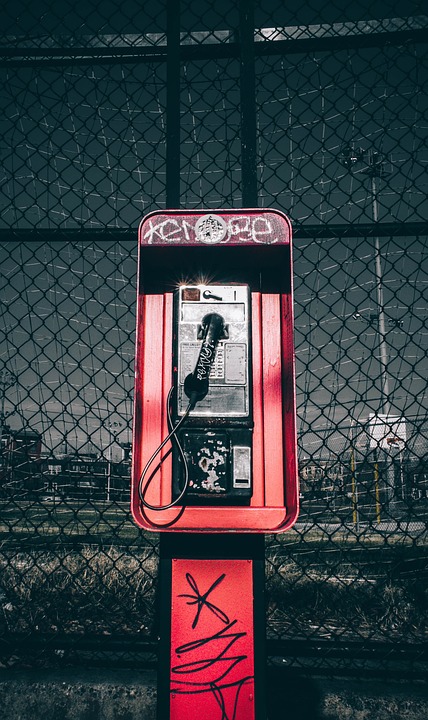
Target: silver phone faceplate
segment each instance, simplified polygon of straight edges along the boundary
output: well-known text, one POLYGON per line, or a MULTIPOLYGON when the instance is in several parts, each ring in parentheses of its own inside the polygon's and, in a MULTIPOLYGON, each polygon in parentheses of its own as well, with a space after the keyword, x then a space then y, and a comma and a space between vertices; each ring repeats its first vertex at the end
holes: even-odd
POLYGON ((208 395, 197 403, 189 415, 208 417, 234 417, 245 418, 250 413, 249 374, 250 340, 250 294, 248 285, 193 285, 180 287, 178 294, 178 321, 179 325, 178 338, 178 414, 183 415, 187 408, 189 399, 184 392, 183 386, 186 376, 194 371, 202 342, 197 336, 203 319, 209 313, 217 313, 223 317, 228 337, 218 342, 215 359, 210 374, 208 395), (196 297, 199 299, 185 299, 189 297, 196 297))

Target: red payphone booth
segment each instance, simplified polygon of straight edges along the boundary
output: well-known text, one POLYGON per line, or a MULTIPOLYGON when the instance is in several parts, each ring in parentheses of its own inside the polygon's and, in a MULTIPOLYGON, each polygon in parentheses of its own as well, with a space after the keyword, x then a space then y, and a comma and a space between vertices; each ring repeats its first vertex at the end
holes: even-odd
POLYGON ((164 668, 159 682, 158 717, 190 720, 202 716, 248 720, 264 717, 263 683, 256 678, 262 638, 253 630, 264 614, 256 599, 263 584, 261 541, 265 534, 287 531, 297 519, 298 504, 294 366, 291 226, 287 217, 279 211, 254 209, 207 211, 155 211, 144 218, 139 228, 139 261, 132 485, 132 511, 135 522, 147 531, 161 532, 161 580, 164 586, 161 645, 164 668))

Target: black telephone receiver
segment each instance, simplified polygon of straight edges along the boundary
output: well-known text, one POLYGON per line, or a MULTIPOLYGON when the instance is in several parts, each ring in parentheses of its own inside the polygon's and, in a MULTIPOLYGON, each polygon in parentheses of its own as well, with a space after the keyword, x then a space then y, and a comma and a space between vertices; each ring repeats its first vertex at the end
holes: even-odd
POLYGON ((249 286, 230 285, 182 285, 175 293, 174 304, 175 341, 174 345, 175 393, 173 400, 173 424, 177 423, 190 408, 189 414, 177 433, 183 456, 173 447, 173 500, 182 492, 185 472, 182 463, 186 462, 188 474, 188 487, 182 502, 190 505, 223 504, 248 504, 252 494, 252 476, 251 467, 252 445, 251 338, 251 312, 249 286))
POLYGON ((184 391, 190 400, 193 408, 197 401, 204 399, 208 392, 209 388, 209 375, 215 359, 215 354, 218 342, 220 337, 224 337, 224 321, 223 317, 215 313, 211 313, 203 318, 202 325, 203 340, 196 365, 195 370, 186 377, 184 383, 184 391))

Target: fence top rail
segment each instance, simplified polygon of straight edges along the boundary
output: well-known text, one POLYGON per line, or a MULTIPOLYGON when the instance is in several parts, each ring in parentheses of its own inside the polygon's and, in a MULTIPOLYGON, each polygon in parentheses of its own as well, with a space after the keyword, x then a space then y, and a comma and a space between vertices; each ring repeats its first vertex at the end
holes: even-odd
MULTIPOLYGON (((323 238, 398 237, 411 237, 428 235, 428 222, 415 222, 378 223, 316 224, 292 223, 294 238, 314 239, 323 238)), ((63 241, 69 242, 86 240, 91 241, 133 240, 137 241, 138 228, 110 228, 110 227, 90 229, 81 227, 81 229, 46 229, 42 228, 0 229, 0 244, 9 241, 25 242, 38 241, 44 241, 48 242, 63 241)))
MULTIPOLYGON (((48 65, 62 66, 69 64, 100 64, 150 62, 167 62, 167 47, 165 43, 154 44, 146 43, 137 40, 132 44, 124 40, 122 45, 89 42, 76 47, 58 46, 50 46, 42 41, 37 47, 30 44, 19 44, 19 38, 13 37, 0 48, 0 66, 9 67, 48 65), (7 44, 13 40, 13 47, 7 44)), ((296 28, 296 32, 280 33, 275 37, 266 36, 266 31, 256 31, 254 47, 255 56, 284 55, 306 52, 347 50, 364 48, 402 45, 408 43, 423 43, 428 41, 428 16, 425 26, 385 29, 384 24, 377 30, 338 33, 334 32, 334 25, 330 26, 332 32, 322 31, 304 32, 304 28, 296 28)), ((180 45, 180 59, 183 61, 237 58, 241 55, 241 42, 218 40, 213 42, 196 42, 180 45)), ((116 36, 122 40, 125 36, 116 36)))

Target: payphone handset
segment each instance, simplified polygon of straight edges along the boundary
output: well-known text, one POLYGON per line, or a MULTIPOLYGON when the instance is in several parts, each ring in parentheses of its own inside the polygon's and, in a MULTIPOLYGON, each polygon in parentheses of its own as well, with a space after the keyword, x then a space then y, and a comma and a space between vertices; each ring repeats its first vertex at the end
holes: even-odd
POLYGON ((209 285, 181 285, 176 292, 174 300, 175 336, 174 363, 175 373, 173 407, 173 424, 177 423, 187 413, 187 418, 177 434, 182 453, 173 448, 173 496, 177 497, 182 491, 184 470, 183 465, 187 464, 188 481, 185 504, 246 504, 252 495, 251 467, 252 441, 251 343, 251 307, 249 285, 215 284, 209 285))

